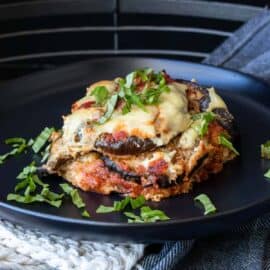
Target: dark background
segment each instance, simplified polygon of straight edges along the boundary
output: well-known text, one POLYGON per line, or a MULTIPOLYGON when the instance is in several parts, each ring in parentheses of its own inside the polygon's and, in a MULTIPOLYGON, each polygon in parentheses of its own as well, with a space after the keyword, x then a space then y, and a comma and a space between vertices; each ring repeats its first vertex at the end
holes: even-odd
POLYGON ((6 80, 41 70, 53 69, 58 66, 73 62, 106 55, 144 55, 178 59, 199 62, 228 37, 234 31, 246 21, 263 10, 265 6, 270 5, 270 1, 260 0, 213 1, 185 0, 86 0, 0 0, 0 80, 6 80))

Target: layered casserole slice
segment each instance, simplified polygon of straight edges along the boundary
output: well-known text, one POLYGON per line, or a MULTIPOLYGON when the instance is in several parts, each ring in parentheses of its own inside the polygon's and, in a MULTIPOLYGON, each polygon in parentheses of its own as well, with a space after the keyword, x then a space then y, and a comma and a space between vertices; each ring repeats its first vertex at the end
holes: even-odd
POLYGON ((213 88, 204 88, 194 82, 174 80, 164 71, 155 72, 151 69, 143 69, 132 72, 124 78, 117 78, 111 81, 99 81, 88 88, 85 96, 73 104, 69 115, 63 117, 64 123, 62 129, 52 135, 50 155, 45 168, 49 173, 58 175, 85 191, 90 191, 106 194, 114 192, 135 197, 142 195, 147 199, 157 201, 161 199, 190 191, 194 183, 206 180, 210 174, 219 172, 223 168, 223 164, 236 156, 237 152, 232 146, 231 142, 234 134, 234 120, 225 103, 213 88))

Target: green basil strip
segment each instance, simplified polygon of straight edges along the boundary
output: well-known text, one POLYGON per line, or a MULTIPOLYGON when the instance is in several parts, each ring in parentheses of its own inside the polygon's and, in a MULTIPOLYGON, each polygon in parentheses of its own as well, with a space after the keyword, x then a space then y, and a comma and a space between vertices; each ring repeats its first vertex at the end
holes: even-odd
POLYGON ((114 201, 113 206, 107 206, 101 205, 97 208, 96 213, 105 213, 118 212, 124 210, 125 208, 129 203, 130 202, 130 198, 128 197, 126 197, 122 200, 118 201, 114 201))
POLYGON ((142 206, 140 210, 140 216, 137 215, 131 212, 124 212, 124 215, 128 217, 129 218, 128 221, 130 223, 146 223, 160 221, 165 221, 170 219, 162 210, 154 209, 152 209, 148 206, 142 206))
POLYGON ((85 207, 85 204, 82 199, 80 195, 79 194, 78 190, 74 188, 67 184, 60 184, 60 186, 66 194, 68 194, 71 198, 73 203, 77 208, 81 208, 85 207))
POLYGON ((33 177, 32 178, 35 183, 43 187, 43 188, 48 187, 49 187, 49 185, 45 183, 35 174, 31 176, 33 177))
POLYGON ((130 97, 131 100, 133 104, 137 105, 139 108, 146 112, 147 111, 139 96, 135 94, 132 94, 130 97))
POLYGON ((29 179, 26 179, 18 183, 15 187, 15 192, 17 192, 27 187, 29 182, 29 179))
POLYGON ((96 213, 108 213, 115 212, 115 208, 111 206, 107 206, 101 205, 96 209, 96 213))
POLYGON ((141 195, 134 199, 130 199, 130 204, 133 210, 134 209, 135 209, 140 207, 144 205, 145 204, 145 200, 144 196, 141 195))
POLYGON ((96 86, 92 92, 91 91, 91 96, 94 96, 97 104, 103 104, 107 101, 109 94, 109 92, 105 86, 97 86, 97 88, 96 86))
MULTIPOLYGON (((73 188, 73 187, 66 183, 59 185, 65 193, 71 197, 72 202, 76 207, 80 209, 85 208, 85 206, 86 206, 81 197, 77 189, 73 188)), ((84 210, 80 214, 84 217, 90 217, 89 211, 88 213, 86 209, 82 209, 84 210)))
POLYGON ((86 210, 85 210, 81 212, 81 215, 84 217, 89 218, 90 216, 89 212, 86 210))
POLYGON ((140 207, 144 205, 145 203, 145 198, 142 196, 136 197, 138 198, 133 199, 130 197, 128 196, 123 199, 119 201, 114 201, 113 206, 107 206, 101 205, 97 208, 96 212, 99 213, 107 213, 123 211, 126 207, 130 205, 132 209, 135 209, 140 207))
POLYGON ((128 217, 128 223, 144 223, 144 222, 140 216, 133 214, 135 213, 129 212, 124 212, 124 215, 128 217))
POLYGON ((198 133, 202 138, 206 133, 207 133, 209 124, 215 119, 215 114, 211 112, 206 112, 202 113, 196 114, 192 116, 192 119, 196 121, 193 125, 193 127, 198 133))
POLYGON ((66 194, 70 195, 70 194, 73 189, 73 187, 66 183, 62 184, 59 185, 66 194))
POLYGON ((35 183, 32 178, 33 177, 29 177, 29 180, 28 185, 25 190, 24 195, 27 196, 34 192, 35 192, 35 191, 37 187, 35 183))
POLYGON ((136 71, 130 73, 126 76, 126 80, 125 87, 127 88, 131 88, 131 87, 133 83, 134 78, 136 77, 137 73, 136 71))
POLYGON ((50 128, 46 127, 37 137, 34 141, 32 148, 35 153, 38 153, 45 145, 49 139, 51 135, 55 130, 54 128, 50 128))
POLYGON ((45 163, 47 161, 50 154, 50 149, 51 151, 52 144, 48 144, 44 151, 42 152, 42 156, 41 163, 45 163))
POLYGON ((215 206, 210 199, 206 194, 201 194, 197 196, 194 199, 195 202, 200 202, 204 208, 204 215, 206 215, 211 214, 216 212, 217 210, 215 206))
POLYGON ((35 162, 32 162, 32 163, 24 168, 23 167, 23 171, 15 178, 19 179, 23 179, 27 178, 28 175, 33 174, 35 173, 37 169, 35 165, 35 162))
POLYGON ((147 206, 143 206, 142 208, 141 206, 141 215, 142 219, 146 222, 155 222, 159 220, 164 221, 164 220, 168 220, 170 219, 163 211, 155 209, 151 209, 151 208, 147 206))
POLYGON ((270 140, 267 141, 263 144, 261 146, 261 157, 265 159, 270 159, 270 140))
POLYGON ((17 149, 15 149, 11 150, 11 151, 0 156, 0 165, 4 163, 6 160, 7 159, 11 156, 15 156, 17 153, 17 149))
POLYGON ((47 203, 52 206, 59 208, 61 206, 62 202, 62 200, 60 200, 52 201, 45 198, 41 195, 39 194, 31 196, 32 195, 24 196, 18 194, 14 194, 10 193, 12 194, 8 194, 7 199, 9 201, 15 201, 21 203, 29 204, 35 202, 43 202, 47 203))
POLYGON ((264 177, 268 178, 269 180, 270 178, 270 168, 264 175, 264 177))
POLYGON ((108 99, 107 106, 107 110, 105 114, 98 120, 98 123, 101 124, 105 123, 111 116, 112 115, 116 105, 117 104, 118 96, 119 95, 115 94, 114 95, 113 94, 109 100, 108 99))
POLYGON ((5 144, 10 145, 13 149, 9 152, 2 155, 0 155, 0 165, 4 163, 8 158, 12 156, 16 156, 22 153, 26 150, 28 146, 25 139, 23 138, 17 137, 13 137, 15 138, 9 138, 5 140, 5 144))
POLYGON ((41 192, 41 195, 51 201, 61 200, 64 196, 64 194, 62 194, 64 193, 60 194, 50 191, 48 187, 44 187, 41 192))
POLYGON ((239 153, 234 147, 232 143, 222 134, 218 137, 219 141, 219 145, 220 144, 224 146, 229 149, 237 155, 239 155, 239 153))
POLYGON ((24 145, 26 144, 26 140, 23 138, 19 137, 15 137, 13 138, 9 138, 5 140, 5 144, 9 144, 8 145, 12 144, 19 145, 24 144, 24 145))
POLYGON ((119 201, 115 201, 113 206, 115 210, 116 211, 120 211, 124 210, 129 203, 130 201, 130 197, 125 197, 123 200, 119 201))
POLYGON ((85 204, 82 199, 77 189, 75 189, 71 191, 70 195, 72 199, 73 204, 78 208, 82 208, 85 207, 85 204))

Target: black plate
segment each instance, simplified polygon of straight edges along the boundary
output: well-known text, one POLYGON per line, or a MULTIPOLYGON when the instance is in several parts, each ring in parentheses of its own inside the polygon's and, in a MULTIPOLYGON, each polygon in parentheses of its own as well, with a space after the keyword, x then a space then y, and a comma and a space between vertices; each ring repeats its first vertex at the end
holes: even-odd
MULTIPOLYGON (((208 181, 196 186, 190 194, 164 200, 158 203, 149 203, 149 205, 162 209, 171 217, 171 221, 149 224, 127 224, 126 219, 120 214, 96 214, 95 210, 100 203, 110 205, 118 196, 106 196, 90 193, 81 193, 87 204, 87 208, 92 215, 91 219, 82 219, 77 209, 67 202, 59 209, 44 205, 19 205, 15 203, 7 203, 5 199, 7 194, 12 191, 16 182, 15 177, 21 169, 30 161, 32 157, 21 157, 10 160, 0 168, 1 190, 0 212, 3 217, 13 221, 50 232, 52 231, 74 237, 96 240, 117 241, 155 241, 174 240, 182 238, 193 238, 215 233, 230 228, 262 213, 269 209, 270 197, 270 182, 263 177, 265 170, 270 167, 270 163, 260 159, 260 144, 270 138, 270 111, 263 105, 270 105, 269 86, 251 77, 231 71, 203 65, 170 60, 139 58, 123 58, 118 57, 92 60, 56 70, 22 78, 0 85, 0 123, 1 129, 0 140, 15 136, 33 137, 46 126, 61 126, 61 120, 60 116, 67 113, 72 102, 84 94, 86 86, 95 81, 103 79, 112 79, 117 76, 126 74, 134 69, 147 66, 158 70, 165 69, 175 78, 183 78, 188 80, 195 78, 202 84, 216 87, 227 103, 236 120, 241 139, 237 147, 241 154, 240 158, 226 165, 222 173, 214 176, 208 181), (218 213, 212 216, 203 216, 202 211, 194 206, 193 197, 202 192, 206 193, 211 197, 218 209, 218 213)), ((60 182, 59 177, 48 180, 55 186, 60 182)), ((7 149, 1 144, 0 153, 7 149)))

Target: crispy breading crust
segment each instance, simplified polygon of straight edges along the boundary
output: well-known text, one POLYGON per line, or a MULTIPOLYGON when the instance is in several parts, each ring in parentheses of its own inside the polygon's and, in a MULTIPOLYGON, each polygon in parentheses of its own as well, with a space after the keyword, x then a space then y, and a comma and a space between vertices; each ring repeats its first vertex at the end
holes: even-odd
MULTIPOLYGON (((108 168, 102 159, 102 155, 94 152, 72 159, 67 160, 60 164, 56 172, 74 185, 85 191, 93 191, 98 193, 107 194, 115 192, 135 197, 142 195, 147 199, 155 201, 179 194, 189 192, 194 182, 200 182, 207 179, 209 174, 221 171, 225 162, 234 158, 234 154, 228 149, 218 144, 218 136, 222 133, 226 132, 223 127, 216 122, 210 125, 206 138, 200 141, 198 145, 193 149, 184 151, 179 149, 174 158, 174 163, 182 166, 181 179, 177 178, 173 180, 168 178, 164 180, 169 182, 162 188, 159 182, 160 176, 164 176, 161 166, 152 166, 151 175, 144 171, 139 172, 138 168, 132 168, 134 173, 138 175, 141 180, 140 182, 125 179, 120 173, 108 168)), ((122 170, 126 169, 122 165, 122 170)), ((147 155, 151 155, 150 151, 147 155)))

